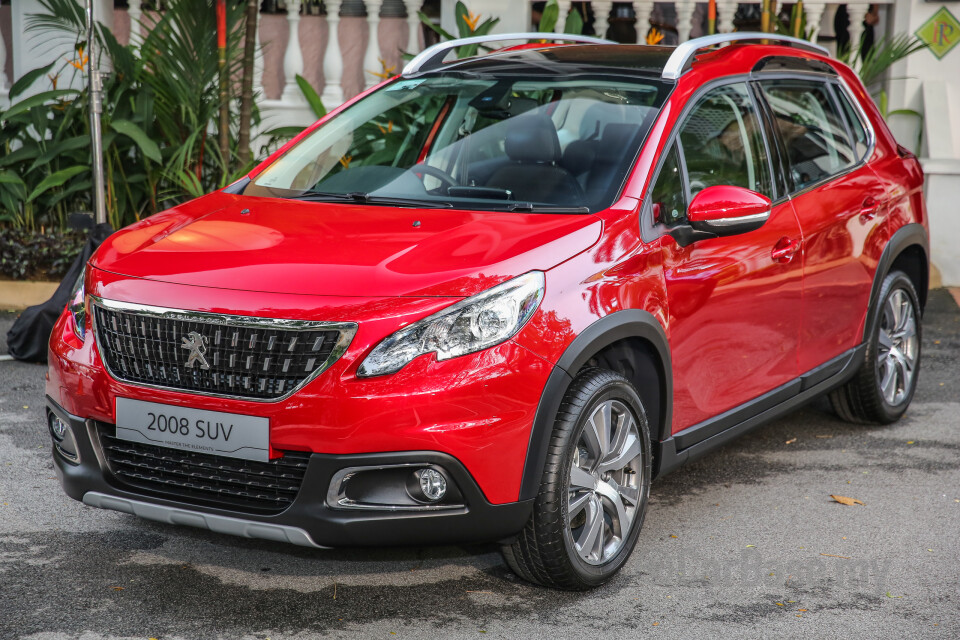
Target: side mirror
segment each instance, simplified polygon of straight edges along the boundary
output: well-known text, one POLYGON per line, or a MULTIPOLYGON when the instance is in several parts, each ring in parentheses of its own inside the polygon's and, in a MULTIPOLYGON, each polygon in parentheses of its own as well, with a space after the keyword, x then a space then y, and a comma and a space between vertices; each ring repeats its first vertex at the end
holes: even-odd
POLYGON ((694 230, 719 236, 728 236, 741 234, 760 228, 767 220, 771 212, 771 200, 765 196, 745 188, 727 185, 720 185, 705 188, 694 197, 688 209, 687 218, 690 225, 694 230))

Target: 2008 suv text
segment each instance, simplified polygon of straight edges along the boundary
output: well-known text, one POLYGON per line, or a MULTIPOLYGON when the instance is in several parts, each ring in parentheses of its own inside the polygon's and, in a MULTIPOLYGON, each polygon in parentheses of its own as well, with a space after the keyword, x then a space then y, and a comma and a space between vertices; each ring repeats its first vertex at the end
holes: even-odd
POLYGON ((48 414, 57 471, 67 494, 90 505, 221 532, 315 546, 501 541, 508 565, 528 580, 559 588, 584 589, 605 582, 626 562, 638 538, 652 480, 749 429, 826 393, 843 419, 887 423, 902 416, 916 388, 928 270, 928 238, 918 160, 895 142, 856 75, 813 45, 790 39, 744 45, 770 33, 703 37, 675 48, 603 44, 583 36, 566 45, 525 45, 444 64, 450 42, 422 53, 397 77, 336 111, 268 159, 237 184, 144 220, 113 235, 93 256, 50 340, 48 414))

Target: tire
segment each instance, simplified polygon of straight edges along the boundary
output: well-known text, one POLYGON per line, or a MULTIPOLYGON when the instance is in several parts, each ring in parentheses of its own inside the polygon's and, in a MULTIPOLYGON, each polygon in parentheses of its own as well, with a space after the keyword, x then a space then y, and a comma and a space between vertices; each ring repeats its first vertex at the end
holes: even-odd
POLYGON ((919 373, 921 349, 921 321, 919 300, 912 282, 907 275, 899 271, 893 271, 884 278, 878 299, 879 306, 872 315, 873 319, 864 359, 855 377, 843 386, 831 392, 829 396, 833 408, 839 417, 849 422, 889 424, 896 421, 904 414, 914 395, 919 373))
POLYGON ((578 375, 564 395, 550 440, 543 474, 531 517, 514 543, 502 547, 506 562, 514 572, 526 580, 549 587, 570 590, 586 590, 600 585, 611 579, 627 561, 637 541, 647 506, 651 474, 652 459, 648 423, 639 395, 628 380, 613 371, 590 369, 578 375))

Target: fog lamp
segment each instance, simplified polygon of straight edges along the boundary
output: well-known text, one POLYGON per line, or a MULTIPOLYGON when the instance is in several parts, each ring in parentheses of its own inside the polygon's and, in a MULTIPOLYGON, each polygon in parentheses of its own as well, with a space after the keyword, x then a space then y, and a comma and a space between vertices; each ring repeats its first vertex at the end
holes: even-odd
POLYGON ((447 490, 447 484, 446 480, 442 474, 434 469, 430 468, 426 468, 417 471, 420 489, 424 498, 430 501, 437 501, 443 498, 447 490))
POLYGON ((68 431, 68 425, 55 414, 51 413, 49 420, 51 431, 56 441, 62 442, 68 431))

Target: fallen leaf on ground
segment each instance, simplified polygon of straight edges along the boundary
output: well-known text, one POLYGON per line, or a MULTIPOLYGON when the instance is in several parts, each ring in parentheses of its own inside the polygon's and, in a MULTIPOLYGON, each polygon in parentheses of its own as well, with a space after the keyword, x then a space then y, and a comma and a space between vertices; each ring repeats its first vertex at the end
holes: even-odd
POLYGON ((822 553, 820 553, 821 556, 830 557, 840 558, 845 559, 851 559, 850 557, 838 555, 822 553))
POLYGON ((809 610, 805 609, 798 609, 799 612, 806 612, 809 610))
POLYGON ((797 441, 797 439, 796 437, 786 441, 785 444, 789 444, 793 443, 797 441))
POLYGON ((914 441, 910 440, 912 441, 907 441, 907 444, 910 445, 914 444, 914 441))
POLYGON ((832 494, 829 496, 837 502, 848 506, 852 506, 856 504, 865 506, 865 503, 858 499, 842 496, 832 494))
POLYGON ((124 590, 124 587, 116 586, 112 586, 111 589, 115 591, 119 591, 124 590))
POLYGON ((756 546, 757 545, 750 544, 745 546, 748 548, 752 548, 756 546))
POLYGON ((673 534, 670 534, 669 537, 672 538, 678 538, 678 536, 673 534))
POLYGON ((903 598, 903 596, 893 596, 888 590, 885 595, 889 598, 903 598))

